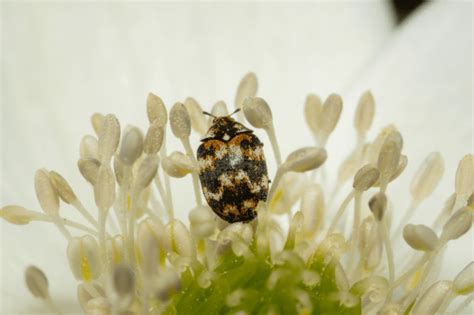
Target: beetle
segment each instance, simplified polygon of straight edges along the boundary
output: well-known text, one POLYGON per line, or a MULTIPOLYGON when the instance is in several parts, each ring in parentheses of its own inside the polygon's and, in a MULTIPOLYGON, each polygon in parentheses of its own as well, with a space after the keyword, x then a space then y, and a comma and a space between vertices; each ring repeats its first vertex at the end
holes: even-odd
POLYGON ((269 182, 266 162, 263 150, 263 144, 251 130, 231 117, 237 111, 227 116, 217 117, 206 112, 204 114, 213 117, 212 124, 205 136, 201 140, 201 144, 197 151, 199 177, 203 193, 211 209, 221 218, 230 223, 237 222, 247 222, 253 220, 257 215, 256 207, 260 201, 266 201, 268 193, 269 182))

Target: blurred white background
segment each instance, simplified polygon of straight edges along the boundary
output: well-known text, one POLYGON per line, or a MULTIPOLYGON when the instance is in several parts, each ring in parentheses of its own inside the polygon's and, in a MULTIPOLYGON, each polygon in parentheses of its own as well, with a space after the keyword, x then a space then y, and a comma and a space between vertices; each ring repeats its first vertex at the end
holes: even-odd
MULTIPOLYGON (((92 191, 81 177, 76 167, 79 141, 84 134, 93 134, 88 119, 93 112, 115 113, 122 123, 146 127, 145 102, 148 91, 160 95, 170 109, 173 103, 193 95, 207 111, 217 100, 224 100, 232 110, 236 86, 245 72, 254 71, 259 79, 259 93, 271 106, 283 156, 302 146, 312 144, 312 138, 304 122, 303 105, 306 95, 312 91, 324 98, 333 91, 341 94, 345 102, 342 118, 328 145, 328 172, 330 180, 335 176, 336 166, 354 146, 353 113, 359 94, 371 88, 376 100, 376 117, 370 134, 372 138, 385 124, 394 123, 405 137, 404 152, 410 161, 407 170, 389 191, 398 218, 409 202, 408 186, 415 171, 428 152, 440 151, 445 158, 446 170, 443 181, 429 200, 422 205, 412 221, 430 224, 445 200, 454 191, 454 174, 459 160, 473 149, 472 82, 472 4, 468 2, 426 3, 398 27, 390 3, 373 1, 330 1, 311 3, 179 3, 1 3, 1 186, 0 205, 17 204, 39 211, 34 192, 33 174, 41 166, 56 170, 69 180, 78 195, 89 208, 94 208, 92 191)), ((49 277, 51 291, 61 308, 70 315, 80 310, 75 300, 76 290, 65 256, 66 243, 53 226, 40 223, 22 227, 0 222, 1 241, 0 264, 0 314, 39 313, 42 306, 25 290, 22 273, 29 263, 41 267, 49 277)), ((450 279, 473 258, 474 239, 472 232, 448 248, 442 272, 443 278, 450 279)), ((193 199, 191 179, 185 178, 172 182, 179 216, 185 220, 193 199)), ((172 136, 167 139, 171 150, 181 148, 172 136)), ((273 165, 272 152, 266 151, 269 164, 273 165)), ((268 143, 264 132, 256 131, 263 141, 268 143)), ((195 137, 192 144, 197 148, 199 138, 195 137)), ((62 212, 69 216, 70 208, 65 207, 62 212)))

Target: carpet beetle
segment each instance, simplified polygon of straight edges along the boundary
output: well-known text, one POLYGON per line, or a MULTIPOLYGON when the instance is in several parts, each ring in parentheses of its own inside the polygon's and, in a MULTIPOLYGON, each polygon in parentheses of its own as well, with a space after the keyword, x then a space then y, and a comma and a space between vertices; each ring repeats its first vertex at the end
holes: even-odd
POLYGON ((204 195, 209 205, 218 216, 230 223, 243 221, 244 222, 250 221, 256 217, 256 208, 259 201, 266 201, 269 183, 266 163, 263 150, 263 144, 252 131, 229 116, 216 117, 208 113, 203 112, 213 118, 212 124, 197 151, 197 155, 199 171, 199 177, 204 195))

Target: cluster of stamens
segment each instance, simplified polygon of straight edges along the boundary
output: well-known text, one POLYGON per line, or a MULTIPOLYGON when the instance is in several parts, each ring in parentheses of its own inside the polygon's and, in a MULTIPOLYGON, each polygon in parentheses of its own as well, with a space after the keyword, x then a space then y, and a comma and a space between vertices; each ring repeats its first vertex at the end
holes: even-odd
MULTIPOLYGON (((94 114, 91 120, 96 136, 84 135, 80 145, 79 171, 93 188, 97 211, 88 211, 66 180, 58 172, 41 169, 36 172, 34 183, 42 213, 14 205, 5 206, 0 211, 0 216, 11 223, 22 225, 35 221, 52 222, 69 242, 66 251, 71 271, 77 281, 78 302, 87 314, 215 314, 219 313, 240 314, 340 313, 351 314, 441 314, 448 310, 459 313, 474 300, 474 262, 469 263, 453 280, 437 280, 440 259, 448 244, 466 234, 473 223, 474 156, 468 153, 459 163, 455 178, 454 192, 448 199, 432 225, 407 224, 415 211, 435 190, 444 172, 444 160, 439 152, 428 154, 411 182, 410 191, 412 203, 398 224, 391 221, 392 204, 387 191, 407 165, 407 157, 403 153, 403 138, 394 126, 385 127, 373 141, 366 141, 376 108, 371 92, 365 92, 360 99, 355 113, 356 147, 340 166, 335 187, 328 193, 322 169, 327 158, 325 147, 339 120, 344 105, 340 96, 331 93, 323 103, 317 95, 308 96, 303 110, 316 144, 293 151, 282 161, 270 107, 264 99, 257 96, 257 77, 250 72, 240 81, 235 101, 239 119, 265 132, 268 136, 277 166, 266 201, 257 205, 258 218, 251 222, 230 224, 218 218, 203 201, 198 175, 198 165, 190 139, 192 130, 203 136, 212 122, 193 98, 174 104, 169 112, 159 97, 149 93, 147 101, 148 130, 144 133, 137 127, 122 129, 115 115, 94 114), (189 225, 176 218, 170 179, 192 176, 195 208, 189 207, 189 225), (391 248, 401 237, 414 250, 398 265, 391 248), (61 203, 70 204, 85 218, 85 224, 64 218, 60 212, 61 203), (166 147, 167 124, 185 150, 168 153, 166 147), (352 178, 352 187, 338 208, 333 206, 335 198, 352 178), (462 302, 452 303, 457 297, 463 297, 462 302)), ((43 300, 54 313, 61 313, 49 293, 47 278, 39 268, 32 266, 25 271, 26 284, 33 295, 43 300)), ((229 115, 226 104, 222 101, 215 104, 209 114, 215 116, 229 115)))

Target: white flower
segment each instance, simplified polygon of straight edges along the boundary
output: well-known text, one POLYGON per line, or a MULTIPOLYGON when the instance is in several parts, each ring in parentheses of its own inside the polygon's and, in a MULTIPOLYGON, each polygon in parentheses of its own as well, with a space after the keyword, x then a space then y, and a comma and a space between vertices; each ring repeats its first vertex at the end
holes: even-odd
MULTIPOLYGON (((394 123, 405 137, 403 152, 410 158, 406 174, 412 174, 428 153, 439 150, 444 156, 446 169, 443 179, 430 198, 419 207, 412 222, 430 225, 441 204, 453 192, 456 164, 471 146, 472 120, 471 40, 468 36, 471 20, 469 3, 428 3, 398 29, 394 29, 387 3, 330 4, 192 4, 104 5, 100 7, 77 4, 68 7, 57 4, 3 4, 2 73, 2 205, 20 203, 29 209, 39 209, 33 192, 32 174, 40 167, 54 168, 68 180, 83 203, 92 209, 94 205, 93 194, 76 169, 71 167, 78 157, 78 145, 90 115, 95 111, 116 113, 121 121, 145 127, 144 103, 149 90, 159 94, 168 105, 192 95, 208 110, 214 102, 224 97, 231 104, 235 84, 242 72, 250 68, 260 75, 259 93, 271 104, 275 128, 283 156, 313 142, 302 117, 305 93, 315 92, 324 97, 335 90, 342 94, 346 105, 338 125, 327 145, 328 163, 325 167, 327 178, 336 178, 336 166, 353 148, 352 114, 361 91, 371 88, 378 105, 370 136, 389 123, 394 123)), ((65 255, 66 244, 49 225, 36 225, 23 229, 0 221, 2 236, 2 285, 9 293, 2 292, 0 311, 7 314, 26 310, 27 290, 21 280, 24 269, 31 263, 41 267, 49 277, 49 292, 63 312, 78 312, 78 305, 68 305, 62 301, 76 295, 74 282, 65 255)), ((473 245, 464 237, 445 252, 446 261, 441 274, 451 280, 471 259, 464 252, 473 245)), ((408 197, 410 176, 403 174, 390 192, 392 200, 408 197)), ((186 221, 187 213, 194 206, 191 200, 174 198, 178 217, 186 221)), ((187 185, 173 183, 174 194, 193 195, 189 177, 187 185)), ((62 213, 76 220, 81 220, 72 207, 63 207, 62 213)), ((274 174, 272 154, 268 150, 270 173, 274 174)), ((182 150, 177 140, 168 151, 182 150)), ((401 212, 408 204, 397 202, 401 212)), ((400 251, 408 251, 407 246, 400 244, 400 251)), ((263 139, 267 139, 263 132, 255 131, 263 139)), ((190 140, 195 144, 200 140, 196 137, 190 140)), ((32 297, 28 304, 35 305, 32 297)))

